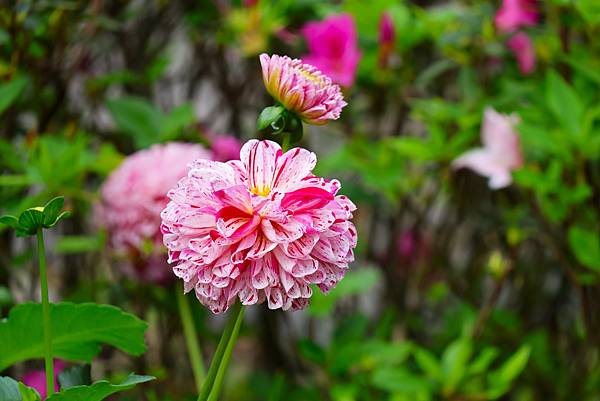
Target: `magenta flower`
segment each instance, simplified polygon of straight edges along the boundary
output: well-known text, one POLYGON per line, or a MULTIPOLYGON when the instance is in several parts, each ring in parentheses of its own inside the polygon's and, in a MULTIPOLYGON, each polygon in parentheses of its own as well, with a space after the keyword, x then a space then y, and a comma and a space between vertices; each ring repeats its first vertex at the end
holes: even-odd
POLYGON ((389 62, 389 59, 393 49, 395 38, 395 34, 393 22, 391 16, 388 12, 384 12, 380 20, 379 27, 379 66, 382 68, 386 68, 389 62))
POLYGON ((332 84, 331 79, 324 75, 312 65, 303 64, 301 60, 294 59, 284 56, 261 54, 260 59, 264 83, 267 90, 271 95, 288 110, 293 111, 300 119, 309 124, 320 125, 339 118, 342 108, 347 104, 344 100, 338 85, 332 84))
POLYGON ((96 212, 98 222, 107 227, 109 243, 117 253, 125 254, 132 263, 125 268, 133 267, 135 276, 148 282, 161 282, 172 275, 159 253, 162 246, 162 236, 160 232, 160 211, 169 203, 165 193, 182 177, 187 174, 187 164, 199 158, 210 158, 210 154, 202 145, 181 143, 170 143, 163 145, 155 145, 148 149, 139 151, 126 158, 124 162, 111 174, 101 188, 101 200, 96 212), (153 257, 143 257, 145 245, 154 244, 153 257))
POLYGON ((471 150, 456 159, 451 165, 455 168, 468 168, 481 175, 489 178, 489 188, 498 189, 510 185, 512 181, 511 172, 521 167, 523 163, 519 137, 514 127, 520 121, 517 115, 503 115, 488 107, 484 114, 484 119, 481 136, 484 147, 471 150))
POLYGON ((503 0, 501 8, 498 11, 495 16, 495 23, 498 30, 504 33, 511 33, 523 26, 534 26, 538 21, 538 14, 535 0, 503 0))
MULTIPOLYGON (((47 396, 46 381, 46 375, 44 370, 32 370, 24 374, 22 378, 22 382, 26 385, 35 389, 39 393, 41 400, 45 400, 47 396)), ((55 391, 58 392, 59 390, 59 386, 57 380, 58 375, 64 370, 66 366, 64 362, 60 360, 54 360, 54 375, 55 391)))
POLYGON ((523 32, 519 32, 510 38, 507 45, 513 51, 522 74, 527 75, 531 73, 535 70, 536 62, 535 48, 529 36, 523 32))
POLYGON ((240 150, 242 145, 240 141, 235 137, 230 135, 213 135, 211 141, 212 160, 224 162, 229 160, 236 159, 239 155, 240 150))
POLYGON ((161 228, 175 275, 184 280, 185 292, 194 289, 198 300, 216 313, 225 312, 238 298, 243 305, 259 304, 266 301, 270 309, 300 309, 306 306, 312 294, 311 284, 316 284, 325 293, 342 279, 352 259, 357 237, 355 228, 350 220, 356 207, 347 197, 336 195, 340 187, 340 182, 315 176, 311 172, 317 163, 315 154, 301 148, 294 148, 283 154, 279 145, 270 141, 249 140, 241 149, 240 159, 223 163, 199 159, 191 164, 189 173, 168 195, 171 200, 161 214, 163 222, 161 228))
POLYGON ((315 21, 307 23, 302 30, 304 36, 308 44, 309 54, 302 57, 305 62, 314 66, 330 77, 332 81, 346 87, 351 86, 354 82, 358 64, 362 54, 358 48, 356 27, 353 17, 348 14, 332 15, 322 21, 315 21))

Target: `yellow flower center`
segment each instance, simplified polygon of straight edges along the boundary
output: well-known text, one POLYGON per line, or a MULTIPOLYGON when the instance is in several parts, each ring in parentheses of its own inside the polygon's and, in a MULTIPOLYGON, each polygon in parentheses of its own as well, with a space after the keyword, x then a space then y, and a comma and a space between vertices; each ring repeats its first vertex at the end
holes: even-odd
POLYGON ((255 195, 260 195, 258 196, 266 197, 269 195, 271 188, 268 186, 261 187, 255 186, 257 187, 252 188, 250 192, 255 195))

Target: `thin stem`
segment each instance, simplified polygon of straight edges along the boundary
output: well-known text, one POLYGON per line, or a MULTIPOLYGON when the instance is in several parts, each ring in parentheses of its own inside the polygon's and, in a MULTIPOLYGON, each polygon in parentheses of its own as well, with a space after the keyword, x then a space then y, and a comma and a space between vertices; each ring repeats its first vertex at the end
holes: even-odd
POLYGON ((240 305, 236 313, 232 313, 231 319, 236 321, 221 362, 218 369, 216 377, 214 381, 210 395, 207 401, 217 401, 221 392, 224 379, 231 356, 242 324, 244 312, 244 308, 240 305))
POLYGON ((205 372, 200 348, 198 342, 198 338, 194 322, 189 303, 186 298, 184 292, 179 288, 176 289, 179 312, 183 327, 184 335, 196 386, 196 391, 200 391, 204 380, 205 372))
POLYGON ((214 355, 203 385, 198 397, 197 401, 206 401, 213 387, 213 384, 217 375, 223 356, 228 345, 236 323, 238 314, 241 313, 242 305, 238 303, 235 303, 232 308, 230 315, 214 355))
POLYGON ((288 132, 285 132, 281 135, 283 135, 282 143, 281 148, 282 146, 282 152, 286 153, 285 152, 290 149, 290 144, 291 136, 292 134, 288 132))
POLYGON ((43 318, 44 335, 45 355, 44 354, 45 364, 47 395, 49 398, 54 392, 54 369, 52 355, 52 338, 50 312, 50 305, 48 291, 48 285, 45 250, 42 228, 39 228, 37 232, 37 238, 40 278, 41 294, 43 318))

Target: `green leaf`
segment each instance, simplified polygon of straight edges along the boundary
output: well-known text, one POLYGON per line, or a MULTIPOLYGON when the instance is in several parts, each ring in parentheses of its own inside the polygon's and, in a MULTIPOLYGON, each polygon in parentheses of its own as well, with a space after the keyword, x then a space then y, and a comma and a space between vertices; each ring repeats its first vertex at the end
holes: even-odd
POLYGON ((268 127, 272 124, 276 122, 281 118, 283 113, 285 112, 285 108, 281 106, 270 106, 262 110, 258 118, 257 123, 257 129, 260 130, 266 129, 268 127))
POLYGON ((319 291, 315 291, 308 309, 309 314, 316 316, 324 316, 332 312, 335 306, 340 299, 345 297, 362 293, 367 291, 375 285, 381 278, 380 272, 373 268, 364 268, 360 269, 353 269, 348 271, 344 279, 338 283, 338 285, 327 294, 323 294, 319 291))
POLYGON ((147 147, 154 143, 158 143, 165 118, 164 114, 145 99, 134 97, 123 97, 123 98, 108 100, 106 104, 117 126, 125 133, 131 136, 137 148, 142 148, 147 147))
POLYGON ((60 388, 63 390, 71 387, 83 385, 92 385, 91 374, 91 364, 86 364, 84 365, 76 365, 68 368, 64 370, 58 374, 58 383, 60 384, 60 388))
POLYGON ((429 378, 438 380, 441 375, 441 367, 439 362, 436 358, 435 355, 428 350, 423 348, 418 348, 414 350, 413 355, 417 364, 421 370, 423 370, 429 378))
POLYGON ((43 211, 43 227, 50 228, 54 226, 60 219, 69 215, 68 211, 60 213, 64 205, 64 197, 60 196, 51 200, 44 206, 43 211))
POLYGON ((589 23, 593 25, 600 24, 600 3, 596 0, 578 0, 573 3, 577 9, 587 21, 589 23))
POLYGON ((450 393, 455 390, 465 375, 467 365, 472 353, 472 341, 468 338, 459 338, 447 347, 442 356, 442 368, 444 389, 450 393))
POLYGON ((18 219, 14 216, 9 215, 5 215, 0 217, 0 224, 2 224, 10 227, 14 229, 18 229, 20 227, 18 221, 18 219))
POLYGON ((11 106, 21 93, 27 84, 29 80, 25 77, 18 77, 6 83, 0 84, 0 113, 4 112, 7 108, 11 106))
POLYGON ((429 391, 430 387, 430 381, 415 375, 403 368, 382 368, 374 371, 371 380, 374 387, 382 390, 396 393, 411 394, 417 394, 429 391))
POLYGON ((40 399, 39 394, 32 388, 28 387, 21 383, 16 381, 9 377, 0 377, 0 401, 39 401, 40 399))
POLYGON ((578 261, 589 269, 600 272, 600 237, 598 233, 594 231, 575 226, 569 228, 568 235, 569 244, 578 261))
POLYGON ((47 398, 47 401, 100 401, 115 393, 133 388, 137 384, 143 383, 156 379, 151 376, 144 376, 131 374, 126 380, 119 384, 113 384, 105 380, 98 381, 89 386, 77 386, 66 389, 47 398))
POLYGON ((21 229, 28 235, 35 235, 38 229, 42 227, 43 219, 43 207, 34 207, 26 210, 22 212, 18 220, 20 230, 21 229))
POLYGON ((502 396, 509 390, 512 383, 521 373, 527 364, 530 355, 531 349, 529 345, 522 345, 516 353, 511 356, 505 363, 496 370, 490 373, 489 378, 489 382, 491 385, 488 395, 489 399, 496 399, 502 396))
MULTIPOLYGON (((77 304, 65 302, 51 305, 51 314, 54 357, 75 361, 90 361, 101 349, 101 344, 109 344, 129 354, 140 355, 146 351, 144 335, 148 325, 143 321, 113 306, 89 303, 77 304)), ((18 305, 11 309, 7 319, 0 321, 0 371, 20 361, 42 358, 44 353, 41 304, 27 303, 18 305)))
POLYGON ((572 134, 579 135, 581 132, 581 127, 584 109, 581 101, 574 90, 567 84, 559 74, 554 71, 550 71, 547 75, 546 80, 546 101, 549 108, 552 112, 557 120, 565 130, 572 134))
POLYGON ((192 105, 188 103, 186 103, 170 111, 164 120, 161 129, 161 139, 165 140, 173 138, 176 133, 195 120, 195 114, 192 105))

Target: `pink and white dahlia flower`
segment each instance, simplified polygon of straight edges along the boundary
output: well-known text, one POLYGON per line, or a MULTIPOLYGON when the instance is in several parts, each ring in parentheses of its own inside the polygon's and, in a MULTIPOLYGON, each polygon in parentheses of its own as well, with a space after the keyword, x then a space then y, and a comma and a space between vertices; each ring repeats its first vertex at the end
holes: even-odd
POLYGON ((340 187, 340 182, 315 176, 311 172, 317 162, 315 154, 301 148, 295 148, 283 153, 279 145, 270 141, 251 140, 242 147, 239 160, 232 160, 225 163, 198 159, 191 164, 189 173, 167 194, 171 200, 161 214, 163 239, 169 251, 169 262, 175 264, 173 273, 184 280, 185 291, 195 290, 198 300, 217 314, 225 311, 238 299, 245 305, 262 303, 266 300, 270 309, 300 309, 306 306, 312 294, 311 284, 316 284, 325 293, 342 279, 349 264, 354 259, 353 252, 357 239, 356 231, 351 219, 355 206, 347 197, 336 195, 340 187))
POLYGON ((159 282, 172 275, 165 262, 157 263, 157 258, 140 257, 144 252, 145 244, 154 244, 155 252, 162 248, 162 236, 160 232, 160 211, 168 204, 167 191, 175 185, 179 179, 187 174, 187 164, 195 160, 203 158, 210 159, 212 154, 199 144, 178 143, 174 142, 163 145, 155 145, 148 149, 139 151, 126 158, 122 163, 108 178, 101 188, 101 199, 96 212, 97 221, 107 228, 109 244, 117 252, 127 255, 132 262, 137 277, 152 282, 159 282))
POLYGON ((302 63, 302 61, 284 56, 261 54, 260 59, 264 84, 268 92, 272 96, 288 110, 294 113, 307 124, 320 125, 326 124, 330 120, 335 120, 339 118, 342 108, 348 104, 344 100, 339 86, 332 83, 331 79, 322 73, 312 65, 302 63))

